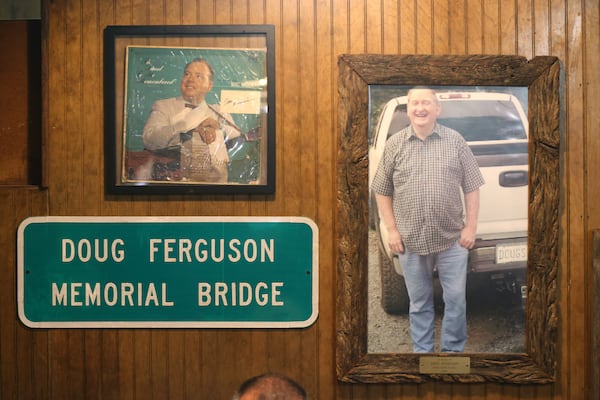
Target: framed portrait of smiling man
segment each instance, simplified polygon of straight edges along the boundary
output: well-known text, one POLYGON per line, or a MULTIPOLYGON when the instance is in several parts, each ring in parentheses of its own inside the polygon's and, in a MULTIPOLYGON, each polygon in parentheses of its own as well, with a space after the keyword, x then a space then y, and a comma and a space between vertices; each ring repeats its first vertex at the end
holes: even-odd
MULTIPOLYGON (((520 56, 468 55, 461 56, 346 54, 338 58, 339 75, 336 236, 337 240, 337 328, 336 365, 338 379, 343 382, 388 383, 436 381, 470 383, 486 381, 525 384, 553 382, 556 378, 557 335, 559 323, 559 301, 557 280, 560 264, 557 250, 560 214, 560 154, 561 144, 560 109, 560 62, 554 57, 536 57, 530 60, 520 56), (492 268, 506 274, 514 301, 526 299, 525 311, 511 310, 525 321, 515 345, 493 348, 488 345, 473 347, 475 339, 465 349, 443 346, 419 349, 413 347, 408 323, 398 330, 381 321, 373 321, 372 309, 381 309, 380 314, 411 314, 413 297, 401 292, 411 286, 397 269, 394 254, 407 254, 409 234, 425 234, 421 244, 446 239, 451 241, 453 253, 444 265, 452 263, 470 248, 478 268, 492 268), (414 230, 399 227, 397 223, 386 223, 384 229, 378 229, 379 222, 395 214, 393 193, 408 175, 403 156, 409 151, 417 158, 412 170, 429 162, 436 173, 419 175, 411 192, 420 194, 419 183, 423 178, 444 194, 450 189, 447 181, 463 168, 452 160, 457 159, 471 171, 482 168, 495 170, 485 185, 501 185, 520 206, 507 208, 518 213, 510 224, 512 232, 496 242, 490 251, 474 247, 472 235, 462 246, 462 223, 459 227, 460 236, 433 236, 430 227, 442 220, 454 223, 425 202, 439 204, 435 193, 420 198, 410 197, 404 203, 423 213, 412 223, 414 230), (437 87, 437 100, 452 116, 444 116, 430 91, 421 91, 417 97, 421 103, 413 104, 407 89, 437 87), (403 336, 406 343, 382 346, 372 334, 379 327, 388 330, 378 339, 403 336), (369 189, 374 187, 383 196, 392 197, 391 211, 372 197, 369 189), (387 158, 384 184, 377 183, 378 158, 387 158), (500 171, 498 164, 510 153, 511 160, 506 171, 500 171), (435 115, 446 128, 433 127, 427 123, 435 115), (493 128, 495 137, 481 138, 487 127, 493 128), (488 115, 483 126, 472 129, 482 115, 488 115), (391 240, 379 240, 377 231, 390 234, 391 240), (508 279, 509 270, 521 274, 516 280, 508 279), (449 141, 454 145, 446 152, 440 146, 449 141), (382 264, 380 277, 373 279, 371 272, 379 272, 378 263, 382 264), (404 128, 410 119, 417 119, 411 126, 413 132, 404 128), (435 142, 420 138, 436 133, 435 142), (492 111, 482 103, 492 99, 492 111), (478 158, 465 157, 468 148, 478 158), (466 107, 468 102, 477 103, 478 107, 466 107), (372 290, 371 281, 382 285, 372 290), (395 286, 387 292, 383 284, 395 286), (410 107, 417 107, 414 116, 410 107), (430 99, 426 109, 424 99, 430 99)), ((400 271, 419 276, 417 284, 423 281, 416 260, 400 260, 400 271)), ((472 193, 482 185, 478 176, 471 176, 459 185, 464 193, 472 193)), ((480 202, 499 201, 500 192, 491 196, 481 195, 480 202)), ((481 205, 479 226, 483 228, 487 212, 481 205)), ((461 213, 462 205, 459 199, 451 209, 461 213)), ((410 193, 402 192, 397 198, 404 199, 410 193)))
POLYGON ((437 86, 371 85, 369 89, 370 108, 368 133, 369 139, 369 297, 375 301, 369 301, 369 350, 374 353, 432 351, 520 353, 525 347, 525 330, 528 194, 528 146, 527 87, 503 86, 437 86), (396 168, 395 182, 409 199, 397 195, 398 204, 404 200, 407 207, 396 210, 403 216, 395 219, 404 239, 401 244, 410 248, 394 249, 381 204, 377 200, 387 159, 391 154, 384 151, 388 140, 403 161, 396 168), (432 265, 432 279, 422 280, 405 274, 407 254, 428 251, 436 246, 442 246, 454 255, 453 241, 459 242, 456 248, 467 256, 462 264, 455 260, 444 271, 442 258, 432 265), (431 301, 422 303, 423 309, 432 309, 425 319, 441 326, 439 344, 432 340, 435 329, 416 331, 413 325, 420 323, 414 314, 409 318, 409 289, 423 284, 417 292, 422 294, 432 289, 431 301), (468 157, 445 158, 455 147, 450 140, 455 134, 468 157), (476 213, 468 215, 470 196, 461 194, 478 185, 475 200, 476 213), (420 138, 420 128, 431 127, 430 135, 420 138), (449 330, 457 333, 450 342, 444 333, 449 330), (458 297, 451 302, 444 288, 458 297), (427 157, 422 159, 415 152, 427 151, 427 157), (455 309, 446 308, 445 304, 461 304, 455 309), (467 184, 475 176, 477 185, 467 184), (446 243, 436 235, 449 237, 446 243), (435 154, 438 143, 442 154, 435 154), (465 167, 457 170, 459 160, 465 167), (396 134, 405 137, 400 142, 396 134), (409 221, 417 219, 416 226, 409 221))
POLYGON ((274 189, 274 77, 273 26, 254 26, 151 26, 107 27, 105 33, 105 97, 106 178, 108 193, 145 193, 149 194, 196 193, 272 193, 274 189))

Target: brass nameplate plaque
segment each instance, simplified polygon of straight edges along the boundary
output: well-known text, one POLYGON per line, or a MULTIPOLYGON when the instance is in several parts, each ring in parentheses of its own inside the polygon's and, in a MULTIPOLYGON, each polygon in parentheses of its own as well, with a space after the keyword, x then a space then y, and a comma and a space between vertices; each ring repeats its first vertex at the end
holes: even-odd
POLYGON ((425 374, 470 374, 470 357, 442 356, 424 356, 419 358, 419 372, 425 374))

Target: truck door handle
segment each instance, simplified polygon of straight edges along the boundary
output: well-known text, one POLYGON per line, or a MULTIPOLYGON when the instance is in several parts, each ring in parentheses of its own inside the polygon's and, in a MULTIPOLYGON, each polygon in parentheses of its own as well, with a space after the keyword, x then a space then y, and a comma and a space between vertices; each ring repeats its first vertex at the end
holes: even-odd
POLYGON ((499 176, 499 182, 500 186, 505 187, 513 187, 526 186, 528 183, 528 171, 508 171, 502 172, 499 176))

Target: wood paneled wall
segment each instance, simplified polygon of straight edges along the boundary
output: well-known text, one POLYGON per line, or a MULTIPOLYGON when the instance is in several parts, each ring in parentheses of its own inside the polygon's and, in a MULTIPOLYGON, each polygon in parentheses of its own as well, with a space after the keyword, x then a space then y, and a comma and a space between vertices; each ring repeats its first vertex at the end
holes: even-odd
POLYGON ((0 158, 3 168, 0 169, 0 185, 16 185, 41 184, 41 98, 40 94, 41 66, 40 30, 41 25, 40 20, 20 21, 0 21, 0 43, 0 54, 4 55, 4 62, 0 63, 0 119, 2 123, 0 130, 0 158))
POLYGON ((290 375, 306 387, 312 399, 595 399, 590 383, 591 230, 600 226, 600 157, 599 114, 596 109, 600 93, 600 41, 598 0, 177 0, 52 0, 44 2, 43 127, 47 145, 44 178, 48 190, 40 193, 29 188, 0 188, 2 225, 0 236, 4 261, 1 274, 0 398, 14 399, 228 399, 237 385, 246 377, 273 369, 290 375), (562 170, 563 184, 561 256, 561 310, 558 381, 550 385, 450 384, 360 385, 338 384, 335 377, 335 248, 336 170, 337 56, 342 53, 367 53, 395 54, 516 54, 530 58, 537 55, 555 55, 564 63, 564 140, 562 170), (108 329, 30 330, 19 323, 16 314, 14 238, 17 224, 27 215, 242 215, 307 216, 317 222, 320 232, 320 319, 307 329, 178 329, 108 329), (269 23, 276 26, 277 192, 275 196, 105 196, 103 187, 102 32, 105 25, 170 24, 235 24, 269 23))

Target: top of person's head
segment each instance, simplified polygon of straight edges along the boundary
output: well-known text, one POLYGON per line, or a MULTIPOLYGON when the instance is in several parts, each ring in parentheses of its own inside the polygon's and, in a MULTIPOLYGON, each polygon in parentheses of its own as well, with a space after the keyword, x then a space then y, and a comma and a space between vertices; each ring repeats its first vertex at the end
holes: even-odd
POLYGON ((242 383, 235 394, 232 400, 306 400, 307 396, 305 390, 296 382, 290 378, 284 375, 275 373, 267 373, 250 378, 242 383))
POLYGON ((435 103, 439 104, 439 100, 437 96, 437 94, 435 90, 429 87, 425 86, 416 86, 408 90, 407 96, 407 100, 410 101, 412 95, 417 91, 425 91, 429 92, 432 96, 435 102, 435 103))
POLYGON ((186 71, 191 64, 197 63, 201 63, 205 65, 209 70, 211 78, 214 77, 214 71, 212 65, 204 58, 200 57, 196 57, 189 62, 185 65, 184 71, 186 71))

